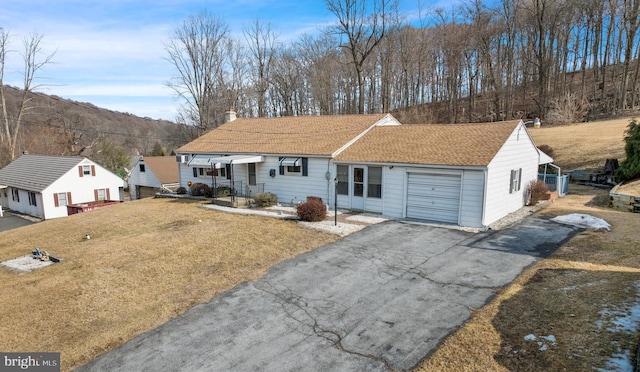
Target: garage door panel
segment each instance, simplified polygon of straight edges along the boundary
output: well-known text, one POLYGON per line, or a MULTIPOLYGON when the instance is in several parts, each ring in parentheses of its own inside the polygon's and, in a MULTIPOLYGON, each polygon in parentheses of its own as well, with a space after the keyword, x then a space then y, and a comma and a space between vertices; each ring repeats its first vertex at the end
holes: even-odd
POLYGON ((408 178, 407 203, 407 217, 418 219, 452 223, 457 223, 459 214, 461 182, 461 177, 458 175, 445 175, 431 174, 409 173, 408 178))
POLYGON ((456 199, 456 205, 459 198, 459 188, 446 187, 432 188, 428 186, 422 188, 412 188, 412 193, 410 194, 420 197, 432 197, 445 198, 456 199))
POLYGON ((410 216, 409 218, 422 220, 442 222, 451 223, 457 223, 457 217, 455 218, 451 217, 453 216, 452 211, 448 210, 442 210, 431 208, 428 209, 424 208, 417 207, 412 210, 411 218, 410 216))

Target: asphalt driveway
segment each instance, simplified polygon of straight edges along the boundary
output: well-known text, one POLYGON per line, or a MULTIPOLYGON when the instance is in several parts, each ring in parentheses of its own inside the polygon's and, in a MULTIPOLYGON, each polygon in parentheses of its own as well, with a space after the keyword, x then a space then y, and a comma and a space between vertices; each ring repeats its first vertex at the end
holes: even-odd
POLYGON ((471 309, 482 307, 504 286, 510 283, 527 267, 551 253, 581 229, 559 224, 534 214, 510 229, 478 234, 429 226, 389 222, 371 226, 339 241, 275 266, 256 283, 244 283, 204 304, 198 305, 158 328, 143 334, 78 369, 84 371, 362 371, 407 370, 415 366, 432 352, 442 340, 469 319, 471 309))
POLYGON ((12 214, 7 211, 3 212, 3 217, 0 217, 0 231, 6 231, 20 227, 29 225, 34 223, 34 222, 12 214))

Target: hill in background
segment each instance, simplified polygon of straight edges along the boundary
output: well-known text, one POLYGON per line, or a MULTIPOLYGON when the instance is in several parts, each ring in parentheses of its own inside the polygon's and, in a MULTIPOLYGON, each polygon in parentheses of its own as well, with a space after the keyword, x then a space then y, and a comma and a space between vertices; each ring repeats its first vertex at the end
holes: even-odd
MULTIPOLYGON (((47 155, 75 155, 91 157, 92 152, 99 144, 102 148, 106 145, 122 149, 128 155, 148 155, 161 149, 167 154, 191 139, 190 135, 185 127, 166 120, 157 120, 149 118, 142 118, 129 113, 118 112, 98 107, 90 103, 79 102, 41 93, 34 93, 29 104, 33 108, 23 117, 17 147, 16 155, 26 152, 47 155)), ((9 116, 16 112, 22 95, 22 90, 8 86, 4 86, 9 116)), ((0 168, 10 162, 9 154, 0 154, 0 168)))

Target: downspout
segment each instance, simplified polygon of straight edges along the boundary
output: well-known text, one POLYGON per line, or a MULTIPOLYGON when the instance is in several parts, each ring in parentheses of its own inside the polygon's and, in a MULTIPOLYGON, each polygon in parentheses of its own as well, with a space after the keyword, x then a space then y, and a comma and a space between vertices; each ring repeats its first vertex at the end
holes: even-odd
POLYGON ((485 167, 483 171, 484 178, 483 197, 482 199, 481 224, 482 225, 481 230, 484 231, 488 230, 488 227, 485 221, 486 221, 487 198, 488 182, 488 168, 485 167))
POLYGON ((556 191, 558 192, 558 196, 564 196, 563 190, 561 190, 561 168, 551 163, 548 164, 557 170, 556 185, 556 191))
MULTIPOLYGON (((331 192, 330 194, 331 186, 331 174, 330 170, 331 166, 331 159, 330 157, 327 161, 326 181, 327 183, 326 197, 327 205, 329 205, 331 198, 331 192)), ((335 211, 335 204, 333 207, 335 211)))
POLYGON ((43 193, 39 193, 41 197, 40 199, 42 211, 42 219, 44 220, 46 219, 45 212, 44 199, 44 195, 43 193))

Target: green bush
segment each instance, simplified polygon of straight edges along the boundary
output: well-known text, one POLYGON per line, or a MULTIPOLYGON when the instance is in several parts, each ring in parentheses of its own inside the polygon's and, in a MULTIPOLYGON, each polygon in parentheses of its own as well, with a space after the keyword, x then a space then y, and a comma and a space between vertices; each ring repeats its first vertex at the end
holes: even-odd
POLYGON ((315 197, 307 197, 307 201, 297 205, 296 209, 298 217, 303 221, 314 222, 323 221, 326 217, 326 206, 322 203, 321 198, 315 197))
POLYGON ((177 188, 176 191, 177 194, 182 195, 187 194, 187 190, 186 188, 181 186, 182 187, 177 188))
POLYGON ((215 194, 216 197, 221 197, 228 196, 234 194, 234 189, 228 186, 219 186, 214 189, 212 194, 215 194))
POLYGON ((275 205, 277 202, 277 197, 275 194, 268 192, 263 192, 265 193, 260 193, 255 196, 255 203, 257 207, 267 207, 275 205))
POLYGON ((207 184, 201 183, 195 183, 191 185, 191 195, 194 196, 198 196, 211 197, 211 189, 207 184))
POLYGON ((626 135, 624 139, 625 143, 625 150, 626 158, 621 162, 619 167, 616 172, 616 177, 619 182, 625 182, 640 177, 640 125, 634 117, 630 123, 625 133, 626 135))
POLYGON ((529 200, 529 205, 533 206, 537 204, 549 190, 548 185, 544 181, 540 180, 531 180, 528 186, 529 200))

